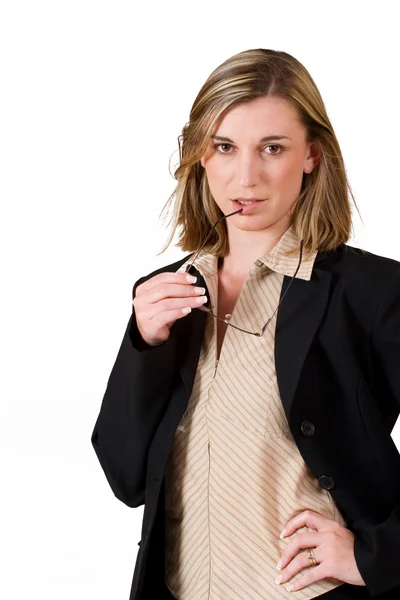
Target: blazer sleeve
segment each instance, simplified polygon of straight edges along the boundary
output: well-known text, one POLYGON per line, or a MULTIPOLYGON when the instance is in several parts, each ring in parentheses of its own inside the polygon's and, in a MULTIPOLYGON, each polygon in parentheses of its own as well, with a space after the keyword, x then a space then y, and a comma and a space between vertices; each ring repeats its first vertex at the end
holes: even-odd
MULTIPOLYGON (((356 561, 360 572, 372 597, 396 589, 400 590, 400 490, 395 505, 392 511, 383 522, 377 523, 367 519, 357 520, 357 530, 360 534, 356 534, 354 550, 356 561)), ((393 405, 393 423, 399 414, 400 400, 400 268, 398 267, 385 289, 377 311, 372 332, 373 355, 379 375, 381 386, 390 397, 393 405)), ((400 482, 400 472, 395 472, 392 476, 400 482)))
MULTIPOLYGON (((108 381, 100 410, 90 439, 112 491, 117 498, 130 507, 136 507, 144 504, 145 496, 146 472, 148 450, 156 429, 162 418, 167 407, 173 385, 176 360, 176 338, 173 327, 167 341, 158 346, 148 346, 142 339, 137 326, 134 308, 126 329, 108 381)), ((131 297, 135 296, 136 287, 146 279, 141 277, 134 286, 131 297)))

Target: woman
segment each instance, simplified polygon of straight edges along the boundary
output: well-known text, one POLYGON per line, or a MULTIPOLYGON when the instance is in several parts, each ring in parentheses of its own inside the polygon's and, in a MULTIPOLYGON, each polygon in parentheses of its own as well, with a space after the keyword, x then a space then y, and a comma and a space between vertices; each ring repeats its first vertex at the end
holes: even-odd
POLYGON ((145 505, 141 541, 129 600, 189 600, 290 598, 397 598, 400 591, 400 457, 390 435, 400 409, 400 262, 347 246, 351 230, 350 190, 341 152, 319 92, 309 73, 296 59, 284 52, 255 48, 230 57, 211 74, 197 96, 183 132, 177 188, 164 209, 173 206, 171 232, 166 248, 179 227, 179 247, 191 254, 140 279, 133 288, 133 311, 113 368, 91 440, 115 496, 130 507, 145 505))

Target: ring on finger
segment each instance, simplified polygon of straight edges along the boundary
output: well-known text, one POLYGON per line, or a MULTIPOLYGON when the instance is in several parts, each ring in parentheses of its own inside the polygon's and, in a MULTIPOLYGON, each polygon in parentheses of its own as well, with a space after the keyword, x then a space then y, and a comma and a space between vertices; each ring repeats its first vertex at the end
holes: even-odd
POLYGON ((312 548, 307 548, 306 551, 308 555, 308 559, 309 561, 312 565, 316 565, 317 563, 317 562, 315 558, 314 552, 312 548))

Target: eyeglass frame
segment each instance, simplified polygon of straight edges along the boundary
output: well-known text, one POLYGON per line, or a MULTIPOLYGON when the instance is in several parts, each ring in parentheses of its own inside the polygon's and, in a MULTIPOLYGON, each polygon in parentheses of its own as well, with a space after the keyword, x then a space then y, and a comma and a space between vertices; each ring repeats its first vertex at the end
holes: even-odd
MULTIPOLYGON (((203 306, 198 307, 198 309, 208 313, 218 320, 242 332, 259 337, 263 335, 267 327, 273 318, 287 293, 300 267, 302 261, 302 257, 304 240, 300 240, 300 256, 298 265, 294 274, 291 279, 291 280, 271 317, 267 321, 260 332, 252 332, 232 324, 229 317, 222 318, 214 314, 210 308, 203 306)), ((185 268, 185 272, 188 273, 193 266, 196 259, 212 233, 219 223, 225 219, 235 214, 237 214, 243 211, 243 208, 227 215, 224 215, 218 219, 209 232, 192 260, 185 268)))

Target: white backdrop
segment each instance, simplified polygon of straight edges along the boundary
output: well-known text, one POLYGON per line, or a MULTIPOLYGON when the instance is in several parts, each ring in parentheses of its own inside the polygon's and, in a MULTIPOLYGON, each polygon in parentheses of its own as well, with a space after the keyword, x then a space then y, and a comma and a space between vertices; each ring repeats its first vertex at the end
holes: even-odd
MULTIPOLYGON (((170 174, 178 163, 177 140, 198 90, 212 70, 229 56, 245 49, 261 47, 285 50, 300 60, 310 72, 322 94, 343 151, 348 173, 364 222, 355 214, 355 237, 348 243, 400 261, 399 224, 399 150, 398 73, 399 39, 393 2, 372 2, 274 2, 249 0, 239 4, 223 1, 144 3, 116 0, 14 1, 0 5, 0 156, 1 346, 0 445, 1 467, 1 562, 0 597, 9 600, 28 598, 44 600, 128 600, 144 508, 130 509, 114 497, 89 442, 108 378, 131 311, 131 289, 137 278, 184 255, 175 247, 156 258, 167 234, 158 220, 159 212, 176 185, 170 174)), ((399 427, 392 435, 400 448, 399 427)))

